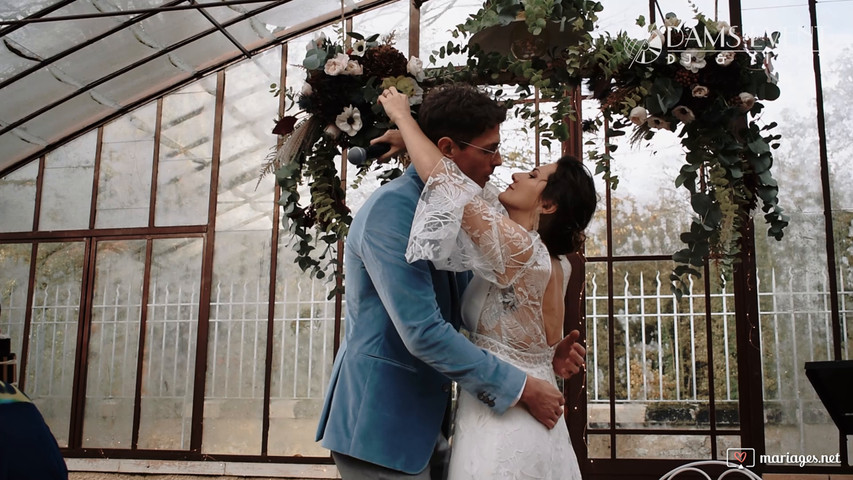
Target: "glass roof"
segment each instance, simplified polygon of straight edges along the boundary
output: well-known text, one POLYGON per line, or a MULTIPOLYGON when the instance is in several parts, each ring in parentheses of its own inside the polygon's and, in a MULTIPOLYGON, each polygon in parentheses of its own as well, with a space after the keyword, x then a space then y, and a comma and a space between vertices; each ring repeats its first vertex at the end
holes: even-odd
POLYGON ((73 138, 93 126, 118 116, 163 94, 242 59, 251 57, 270 46, 326 23, 367 8, 389 3, 393 0, 153 0, 0 0, 0 172, 40 154, 46 149, 73 138))

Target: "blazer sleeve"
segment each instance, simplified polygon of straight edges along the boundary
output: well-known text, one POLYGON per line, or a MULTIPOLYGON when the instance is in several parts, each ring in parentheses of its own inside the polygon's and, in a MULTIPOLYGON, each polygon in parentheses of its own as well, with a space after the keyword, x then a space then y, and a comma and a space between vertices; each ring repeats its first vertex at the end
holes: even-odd
POLYGON ((409 264, 405 257, 415 198, 409 210, 406 205, 393 205, 393 201, 381 206, 374 205, 366 222, 362 239, 361 254, 364 265, 400 337, 411 354, 458 383, 463 388, 482 399, 489 399, 487 403, 499 413, 503 413, 517 401, 526 380, 524 372, 474 345, 442 317, 436 298, 429 266, 425 259, 409 264))

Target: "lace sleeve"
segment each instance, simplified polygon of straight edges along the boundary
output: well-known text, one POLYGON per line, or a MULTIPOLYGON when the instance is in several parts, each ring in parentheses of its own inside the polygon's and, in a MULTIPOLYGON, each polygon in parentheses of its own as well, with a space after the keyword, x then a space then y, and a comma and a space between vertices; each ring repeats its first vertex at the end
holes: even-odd
POLYGON ((497 207, 490 204, 484 199, 481 188, 471 180, 450 160, 443 158, 430 175, 416 209, 406 254, 407 262, 425 259, 433 262, 437 269, 456 271, 472 270, 477 274, 502 287, 510 285, 533 261, 535 232, 529 232, 503 214, 497 207))

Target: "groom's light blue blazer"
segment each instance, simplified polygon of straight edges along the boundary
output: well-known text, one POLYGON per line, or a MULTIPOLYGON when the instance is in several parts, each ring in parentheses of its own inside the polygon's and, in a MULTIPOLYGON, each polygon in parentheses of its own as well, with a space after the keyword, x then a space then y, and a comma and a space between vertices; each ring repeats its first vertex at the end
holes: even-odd
POLYGON ((347 239, 345 256, 346 278, 345 337, 335 359, 316 437, 330 450, 410 474, 419 473, 425 469, 434 450, 449 396, 451 379, 500 413, 509 408, 520 394, 526 377, 523 372, 476 347, 457 331, 460 324, 459 301, 471 274, 437 271, 426 260, 408 264, 404 257, 416 205, 424 184, 411 166, 402 176, 379 188, 354 217, 347 239))

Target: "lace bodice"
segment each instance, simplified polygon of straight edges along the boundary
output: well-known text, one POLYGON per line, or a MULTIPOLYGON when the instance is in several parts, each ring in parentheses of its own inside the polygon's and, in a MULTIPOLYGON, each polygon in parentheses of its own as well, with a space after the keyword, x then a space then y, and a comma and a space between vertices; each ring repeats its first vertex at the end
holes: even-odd
POLYGON ((537 233, 528 231, 508 218, 505 211, 490 191, 484 190, 462 173, 452 161, 444 158, 430 174, 416 210, 406 254, 407 261, 411 262, 420 259, 431 260, 438 269, 456 271, 471 270, 488 281, 487 291, 483 297, 475 332, 517 351, 532 353, 543 353, 551 351, 546 341, 542 315, 542 299, 550 276, 551 264, 547 249, 537 233))

